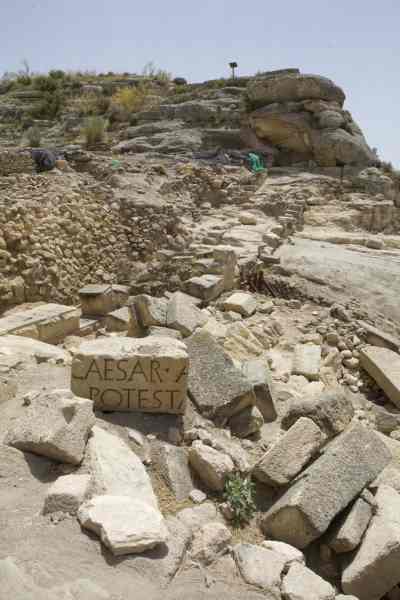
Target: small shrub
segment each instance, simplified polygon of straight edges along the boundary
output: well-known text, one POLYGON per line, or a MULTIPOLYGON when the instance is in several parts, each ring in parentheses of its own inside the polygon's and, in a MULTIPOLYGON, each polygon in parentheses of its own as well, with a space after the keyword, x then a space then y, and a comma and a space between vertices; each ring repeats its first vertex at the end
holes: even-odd
POLYGON ((87 120, 83 128, 83 132, 85 139, 86 146, 90 148, 95 146, 103 142, 105 138, 105 130, 106 124, 104 120, 100 117, 91 117, 87 119, 87 120))
POLYGON ((150 60, 144 67, 142 71, 142 75, 147 78, 164 82, 168 82, 172 80, 172 74, 165 70, 157 68, 154 63, 150 60))
POLYGON ((36 125, 34 125, 28 129, 26 133, 28 142, 30 147, 38 148, 41 144, 41 133, 40 128, 36 125))
POLYGON ((34 88, 40 91, 45 92, 55 92, 59 85, 58 81, 54 78, 49 76, 43 75, 38 75, 33 79, 33 84, 34 88))
POLYGON ((56 69, 58 70, 50 70, 49 73, 49 77, 53 78, 54 79, 64 79, 66 75, 64 71, 62 70, 56 69))
POLYGON ((30 116, 35 119, 53 119, 57 117, 60 113, 64 107, 65 103, 65 98, 62 92, 58 89, 53 93, 49 92, 45 93, 43 98, 39 105, 33 108, 30 112, 30 116))
POLYGON ((149 89, 146 85, 142 84, 136 87, 119 89, 112 97, 112 104, 125 110, 127 113, 138 112, 147 107, 154 105, 154 101, 150 98, 151 94, 149 89))
POLYGON ((74 101, 74 105, 79 114, 85 116, 93 116, 103 114, 109 109, 110 103, 110 99, 101 94, 90 92, 81 95, 74 101))
POLYGON ((32 81, 32 79, 30 75, 26 74, 19 74, 17 77, 16 81, 17 85, 23 86, 26 87, 31 85, 32 81))
POLYGON ((237 473, 231 476, 226 482, 224 492, 224 497, 232 510, 234 515, 234 524, 237 526, 249 521, 253 516, 256 510, 254 499, 255 489, 255 484, 251 481, 250 477, 243 477, 237 473))

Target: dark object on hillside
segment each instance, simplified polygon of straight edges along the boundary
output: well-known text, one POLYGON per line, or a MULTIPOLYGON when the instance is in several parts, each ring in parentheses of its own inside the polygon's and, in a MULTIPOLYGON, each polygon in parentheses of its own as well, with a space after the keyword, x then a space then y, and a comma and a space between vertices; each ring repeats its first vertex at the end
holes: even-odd
POLYGON ((235 79, 235 70, 238 66, 237 62, 230 62, 229 65, 232 70, 232 79, 235 79))
POLYGON ((173 83, 176 85, 187 85, 187 80, 185 78, 181 77, 177 77, 173 79, 173 83))
POLYGON ((48 171, 54 169, 57 159, 57 155, 53 152, 49 150, 37 149, 32 150, 32 157, 35 163, 36 168, 37 172, 48 171))

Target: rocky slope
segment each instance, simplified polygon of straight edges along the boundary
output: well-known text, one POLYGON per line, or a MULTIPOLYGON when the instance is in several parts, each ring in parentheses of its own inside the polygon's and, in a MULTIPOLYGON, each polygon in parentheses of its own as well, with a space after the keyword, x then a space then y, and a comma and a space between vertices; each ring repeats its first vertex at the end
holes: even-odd
POLYGON ((2 141, 9 148, 0 152, 0 468, 0 600, 127 600, 136 598, 271 598, 278 600, 398 599, 400 456, 399 308, 400 202, 396 175, 383 170, 348 112, 343 109, 344 93, 330 80, 289 70, 230 82, 208 82, 177 92, 177 86, 157 87, 160 103, 134 115, 135 124, 120 121, 101 148, 86 150, 79 135, 65 142, 65 123, 82 123, 82 116, 71 112, 47 123, 44 140, 64 153, 52 171, 37 174, 28 150, 13 144, 9 125, 32 99, 32 90, 18 99, 9 89, 2 95, 2 141), (273 166, 253 174, 243 160, 249 150, 260 151, 273 166))

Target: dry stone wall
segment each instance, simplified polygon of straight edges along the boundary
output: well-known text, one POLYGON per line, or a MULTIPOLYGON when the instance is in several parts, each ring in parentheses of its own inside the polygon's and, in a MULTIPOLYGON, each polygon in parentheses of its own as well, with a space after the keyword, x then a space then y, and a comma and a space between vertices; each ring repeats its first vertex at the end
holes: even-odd
POLYGON ((34 164, 29 151, 24 151, 8 150, 4 150, 0 152, 0 176, 6 176, 18 173, 24 173, 31 174, 34 170, 34 164))
POLYGON ((98 185, 92 180, 78 177, 74 174, 51 174, 44 175, 21 175, 0 178, 0 272, 2 276, 0 282, 0 308, 26 301, 48 300, 67 303, 77 301, 77 291, 83 285, 94 281, 115 282, 123 276, 124 264, 129 260, 130 248, 126 230, 120 219, 119 210, 112 209, 107 189, 98 185))

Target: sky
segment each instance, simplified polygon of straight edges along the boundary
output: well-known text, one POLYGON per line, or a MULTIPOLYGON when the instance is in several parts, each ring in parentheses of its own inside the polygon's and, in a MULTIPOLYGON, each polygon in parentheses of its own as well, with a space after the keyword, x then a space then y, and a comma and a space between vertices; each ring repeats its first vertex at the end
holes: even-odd
POLYGON ((141 72, 146 63, 153 61, 156 66, 193 82, 222 77, 229 75, 228 62, 238 62, 238 74, 250 75, 260 71, 297 67, 303 72, 328 76, 344 89, 347 97, 345 105, 362 128, 371 147, 376 147, 380 157, 400 168, 400 149, 395 121, 400 95, 400 4, 399 0, 238 0, 30 0, 0 0, 0 72, 20 70, 25 58, 33 71, 45 72, 51 69, 141 72))

